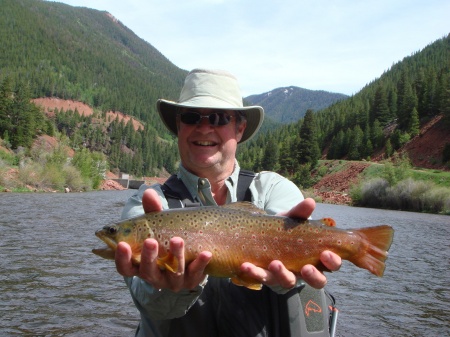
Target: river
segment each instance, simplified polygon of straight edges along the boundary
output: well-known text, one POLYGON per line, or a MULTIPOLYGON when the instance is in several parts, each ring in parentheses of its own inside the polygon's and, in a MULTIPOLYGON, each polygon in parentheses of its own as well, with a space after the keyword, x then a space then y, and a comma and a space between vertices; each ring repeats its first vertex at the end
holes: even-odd
MULTIPOLYGON (((138 322, 138 314, 122 278, 115 270, 114 263, 100 258, 91 253, 91 249, 103 245, 94 235, 95 230, 118 219, 125 201, 134 191, 107 191, 101 192, 59 194, 26 194, 4 193, 0 195, 0 336, 133 336, 138 322)), ((437 215, 347 207, 334 205, 318 204, 313 218, 332 216, 341 228, 363 227, 387 223, 395 228, 394 242, 391 248, 384 277, 378 278, 346 261, 339 272, 328 274, 328 289, 336 298, 340 312, 337 327, 337 336, 349 337, 378 336, 449 336, 450 326, 450 274, 449 270, 450 254, 449 244, 450 230, 450 217, 437 215)))

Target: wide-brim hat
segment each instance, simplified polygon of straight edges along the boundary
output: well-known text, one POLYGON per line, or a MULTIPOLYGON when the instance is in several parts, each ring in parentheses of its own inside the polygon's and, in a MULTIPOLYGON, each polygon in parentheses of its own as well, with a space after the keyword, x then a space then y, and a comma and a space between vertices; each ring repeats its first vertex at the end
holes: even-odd
POLYGON ((187 76, 180 94, 180 98, 177 102, 161 99, 157 100, 157 109, 160 116, 165 125, 173 134, 177 135, 176 115, 179 108, 194 108, 223 109, 237 111, 241 111, 247 121, 247 125, 239 144, 247 141, 254 136, 261 126, 264 118, 264 111, 262 107, 258 106, 243 106, 243 102, 239 86, 236 78, 231 74, 227 72, 219 70, 193 69, 187 76))

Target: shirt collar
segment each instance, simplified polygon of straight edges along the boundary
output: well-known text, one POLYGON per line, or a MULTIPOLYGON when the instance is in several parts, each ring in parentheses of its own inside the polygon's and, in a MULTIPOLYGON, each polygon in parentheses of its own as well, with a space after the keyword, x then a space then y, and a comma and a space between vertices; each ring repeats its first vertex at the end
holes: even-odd
MULTIPOLYGON (((178 174, 177 173, 178 178, 182 180, 185 185, 192 196, 199 201, 198 194, 198 182, 201 177, 196 176, 190 172, 180 164, 178 174)), ((235 190, 237 186, 238 178, 239 178, 240 166, 235 158, 235 166, 233 171, 231 175, 226 179, 225 183, 229 191, 229 195, 235 195, 235 190)))

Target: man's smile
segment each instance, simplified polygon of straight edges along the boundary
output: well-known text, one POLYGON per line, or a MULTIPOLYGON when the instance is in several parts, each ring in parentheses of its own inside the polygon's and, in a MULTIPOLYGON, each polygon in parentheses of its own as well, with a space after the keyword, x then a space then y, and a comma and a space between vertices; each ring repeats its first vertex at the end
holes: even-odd
POLYGON ((199 146, 216 146, 217 144, 216 142, 208 141, 194 141, 193 144, 199 146))

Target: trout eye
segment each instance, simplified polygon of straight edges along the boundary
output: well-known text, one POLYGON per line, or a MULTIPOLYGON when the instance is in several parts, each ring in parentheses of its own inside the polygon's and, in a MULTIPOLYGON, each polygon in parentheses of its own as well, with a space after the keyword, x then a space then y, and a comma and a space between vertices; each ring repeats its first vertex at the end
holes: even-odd
POLYGON ((117 229, 114 227, 110 227, 109 226, 108 231, 110 234, 114 234, 117 233, 117 229))

